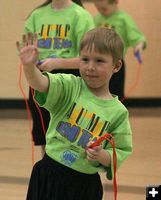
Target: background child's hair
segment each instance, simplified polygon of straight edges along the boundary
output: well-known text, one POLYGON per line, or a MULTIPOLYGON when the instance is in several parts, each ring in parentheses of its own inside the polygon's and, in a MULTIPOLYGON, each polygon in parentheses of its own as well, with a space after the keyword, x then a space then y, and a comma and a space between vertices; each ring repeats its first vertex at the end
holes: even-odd
MULTIPOLYGON (((35 8, 39 8, 47 5, 51 3, 53 1, 51 0, 46 0, 46 1, 37 7, 35 8)), ((81 1, 82 0, 72 0, 73 2, 83 7, 83 5, 81 1)))
MULTIPOLYGON (((43 7, 53 2, 51 1, 53 0, 46 0, 46 1, 35 8, 31 11, 31 13, 26 17, 29 18, 31 14, 35 9, 43 7)), ((82 0, 72 0, 72 1, 82 7, 83 7, 83 5, 81 1, 82 0)))
POLYGON ((86 33, 82 39, 80 45, 80 52, 85 48, 87 48, 87 50, 91 51, 94 46, 95 51, 101 53, 106 53, 112 55, 113 59, 113 63, 116 64, 118 61, 119 60, 123 58, 123 52, 124 48, 123 43, 119 35, 112 29, 110 29, 106 27, 101 27, 90 30, 86 33))
POLYGON ((118 0, 107 0, 109 4, 119 3, 118 2, 118 0))

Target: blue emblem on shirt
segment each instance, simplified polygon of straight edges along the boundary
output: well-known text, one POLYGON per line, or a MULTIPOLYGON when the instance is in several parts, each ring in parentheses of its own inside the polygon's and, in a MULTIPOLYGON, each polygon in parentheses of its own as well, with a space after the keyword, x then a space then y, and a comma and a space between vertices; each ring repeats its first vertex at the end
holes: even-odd
POLYGON ((69 150, 67 150, 63 152, 63 158, 62 158, 65 165, 71 166, 76 160, 77 159, 77 155, 69 150))

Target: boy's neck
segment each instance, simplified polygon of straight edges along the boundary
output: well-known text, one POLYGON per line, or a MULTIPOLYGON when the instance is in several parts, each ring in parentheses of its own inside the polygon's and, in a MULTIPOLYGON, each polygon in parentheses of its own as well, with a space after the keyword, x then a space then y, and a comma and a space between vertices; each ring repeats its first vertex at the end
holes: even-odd
POLYGON ((59 10, 69 7, 72 3, 72 1, 70 0, 53 0, 52 3, 52 8, 55 10, 59 10))
POLYGON ((111 93, 110 94, 109 90, 106 90, 105 92, 99 89, 100 88, 96 89, 93 89, 88 87, 91 92, 96 96, 101 99, 107 100, 112 99, 113 99, 113 97, 111 93))

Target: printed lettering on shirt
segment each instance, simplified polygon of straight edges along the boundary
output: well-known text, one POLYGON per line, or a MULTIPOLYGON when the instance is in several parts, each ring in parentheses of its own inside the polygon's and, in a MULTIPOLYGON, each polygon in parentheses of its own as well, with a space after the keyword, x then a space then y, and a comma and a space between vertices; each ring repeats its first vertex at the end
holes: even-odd
POLYGON ((77 145, 83 148, 85 148, 88 142, 90 141, 94 141, 99 137, 103 135, 108 132, 108 129, 110 122, 103 119, 95 113, 89 111, 89 110, 74 103, 71 108, 68 114, 67 115, 67 121, 60 121, 57 126, 56 129, 61 135, 71 142, 77 142, 77 145))
POLYGON ((71 48, 72 46, 72 42, 69 38, 71 28, 69 24, 64 24, 66 25, 60 24, 51 24, 45 25, 43 24, 41 28, 41 30, 39 34, 38 42, 38 46, 39 48, 48 49, 64 49, 71 48))
POLYGON ((111 24, 107 23, 102 23, 98 26, 109 28, 107 29, 115 29, 115 26, 111 24))

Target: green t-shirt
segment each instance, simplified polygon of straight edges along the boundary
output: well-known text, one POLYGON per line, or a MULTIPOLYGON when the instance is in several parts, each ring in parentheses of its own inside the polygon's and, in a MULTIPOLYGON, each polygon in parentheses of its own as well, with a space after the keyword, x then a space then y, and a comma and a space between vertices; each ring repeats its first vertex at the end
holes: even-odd
POLYGON ((118 34, 119 34, 122 39, 124 43, 124 54, 126 54, 128 48, 131 47, 135 47, 140 41, 144 41, 146 45, 146 40, 143 34, 138 28, 134 21, 126 12, 122 11, 118 11, 107 17, 104 16, 100 14, 96 15, 94 19, 95 23, 95 24, 97 27, 101 26, 105 26, 114 28, 118 34))
MULTIPOLYGON (((45 73, 49 78, 49 88, 48 93, 41 93, 35 90, 35 98, 39 105, 44 107, 50 112, 51 120, 46 135, 46 153, 53 159, 75 170, 88 174, 92 174, 101 171, 106 171, 108 180, 113 178, 113 161, 110 167, 106 167, 97 162, 88 161, 86 158, 86 153, 85 151, 86 145, 89 141, 94 140, 108 132, 114 135, 117 157, 117 168, 121 165, 124 160, 132 153, 132 136, 128 116, 128 112, 124 105, 119 101, 117 96, 110 100, 104 100, 97 97, 91 93, 81 77, 75 77, 74 75, 45 73)), ((106 141, 103 144, 103 148, 107 150, 110 154, 112 159, 113 150, 111 144, 106 141)))
POLYGON ((79 52, 79 47, 80 41, 83 35, 88 31, 95 27, 94 22, 92 16, 85 9, 74 3, 73 3, 68 7, 57 11, 52 8, 50 3, 46 6, 34 10, 30 16, 27 20, 25 24, 25 33, 30 32, 34 33, 38 33, 38 46, 40 54, 40 60, 51 57, 70 58, 78 56, 79 52))

